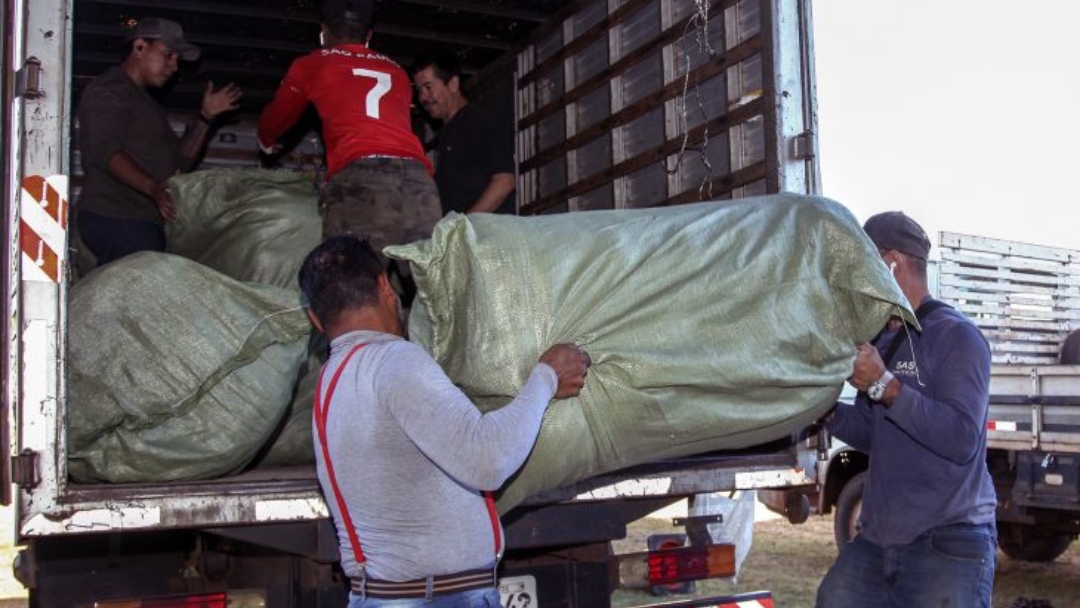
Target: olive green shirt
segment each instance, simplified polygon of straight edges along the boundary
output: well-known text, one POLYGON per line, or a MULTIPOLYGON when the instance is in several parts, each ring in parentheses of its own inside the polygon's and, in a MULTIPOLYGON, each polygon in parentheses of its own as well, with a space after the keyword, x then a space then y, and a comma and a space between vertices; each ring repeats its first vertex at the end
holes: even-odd
POLYGON ((179 137, 171 128, 164 110, 147 91, 132 81, 120 67, 114 67, 94 79, 83 92, 78 111, 79 140, 84 179, 78 205, 80 209, 119 219, 142 220, 162 224, 163 220, 151 198, 121 182, 108 171, 109 160, 116 152, 125 151, 141 169, 157 180, 164 180, 178 172, 191 169, 194 161, 181 153, 179 137))

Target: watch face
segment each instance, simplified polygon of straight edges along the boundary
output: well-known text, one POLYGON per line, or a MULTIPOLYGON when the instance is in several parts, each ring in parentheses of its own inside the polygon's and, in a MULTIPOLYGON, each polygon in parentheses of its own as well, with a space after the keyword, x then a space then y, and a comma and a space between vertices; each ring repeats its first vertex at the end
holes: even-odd
POLYGON ((868 395, 872 400, 876 401, 880 401, 884 394, 884 386, 879 382, 875 382, 868 387, 867 391, 868 395))

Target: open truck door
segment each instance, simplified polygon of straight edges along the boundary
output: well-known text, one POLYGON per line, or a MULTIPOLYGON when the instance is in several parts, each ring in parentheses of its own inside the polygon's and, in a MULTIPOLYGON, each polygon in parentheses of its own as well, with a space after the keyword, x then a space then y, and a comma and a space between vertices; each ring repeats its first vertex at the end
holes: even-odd
MULTIPOLYGON (((4 320, 0 335, 0 356, 3 362, 0 372, 0 443, 5 450, 0 458, 0 505, 9 506, 12 500, 10 467, 11 443, 10 405, 13 401, 11 389, 16 375, 11 368, 12 360, 9 355, 11 341, 9 337, 15 320, 12 314, 12 292, 8 272, 10 256, 8 245, 14 242, 9 239, 4 241, 5 246, 0 248, 0 267, 5 269, 0 284, 3 290, 0 302, 0 313, 4 320)), ((9 78, 1 78, 0 83, 0 149, 9 150, 8 143, 10 108, 11 104, 10 83, 9 78)), ((9 64, 11 36, 7 3, 0 3, 0 27, 3 31, 0 43, 0 62, 5 74, 12 74, 9 64)), ((0 185, 6 197, 9 190, 10 177, 6 163, 0 171, 0 185)), ((11 225, 9 199, 5 198, 3 209, 3 225, 7 230, 11 225)))
POLYGON ((31 424, 23 414, 28 411, 55 412, 57 408, 45 406, 60 400, 63 357, 58 356, 64 339, 63 308, 67 252, 68 192, 66 135, 69 130, 67 59, 70 30, 69 2, 62 0, 36 0, 30 11, 25 0, 18 0, 4 5, 4 63, 8 77, 4 79, 3 145, 5 150, 4 181, 6 246, 3 254, 4 270, 4 442, 12 458, 4 458, 3 504, 11 502, 11 482, 22 487, 34 487, 56 467, 41 467, 34 451, 22 451, 28 437, 36 435, 32 442, 56 445, 57 458, 65 454, 55 435, 55 420, 43 425, 39 416, 31 424))

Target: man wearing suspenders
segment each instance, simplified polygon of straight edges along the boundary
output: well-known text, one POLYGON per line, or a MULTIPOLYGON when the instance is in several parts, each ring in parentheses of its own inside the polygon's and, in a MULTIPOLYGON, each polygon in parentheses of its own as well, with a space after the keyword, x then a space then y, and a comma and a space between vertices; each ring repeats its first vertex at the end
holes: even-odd
POLYGON ((916 314, 922 331, 894 319, 871 344, 859 344, 850 383, 860 391, 853 405, 840 403, 826 424, 829 432, 870 456, 858 536, 845 546, 818 589, 817 608, 948 606, 958 608, 990 608, 996 548, 995 491, 986 463, 986 434, 991 356, 988 344, 977 327, 961 313, 929 296, 926 270, 930 243, 921 226, 902 213, 888 212, 869 218, 864 227, 916 314))
POLYGON ((392 601, 395 608, 424 604, 425 608, 474 607, 498 608, 500 599, 495 587, 495 569, 502 550, 502 529, 490 494, 523 464, 537 437, 549 401, 578 395, 591 362, 587 354, 571 344, 559 344, 547 350, 526 378, 519 395, 503 408, 482 414, 422 348, 404 340, 399 300, 386 275, 384 263, 367 242, 345 236, 328 239, 308 255, 298 276, 312 322, 331 339, 331 351, 316 393, 313 431, 318 475, 338 532, 342 568, 352 581, 349 608, 374 608, 392 601))

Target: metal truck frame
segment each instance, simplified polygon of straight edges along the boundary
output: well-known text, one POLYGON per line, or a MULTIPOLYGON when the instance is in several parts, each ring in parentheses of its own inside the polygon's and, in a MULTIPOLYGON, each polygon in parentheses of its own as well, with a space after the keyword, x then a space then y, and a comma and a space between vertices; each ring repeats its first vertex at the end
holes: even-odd
MULTIPOLYGON (((93 601, 184 593, 228 592, 235 605, 341 606, 346 588, 335 565, 338 545, 312 468, 260 470, 212 481, 119 485, 81 485, 68 481, 65 426, 67 285, 70 277, 68 231, 71 160, 74 0, 10 0, 3 59, 11 77, 4 79, 5 205, 4 292, 4 421, 11 468, 5 458, 4 502, 16 501, 18 542, 26 545, 15 570, 30 592, 31 604, 40 607, 90 605, 93 601)), ((661 157, 676 160, 685 133, 696 139, 708 133, 729 153, 728 172, 706 178, 715 198, 785 190, 818 193, 809 0, 715 0, 709 4, 737 41, 696 66, 673 72, 669 47, 690 20, 661 22, 659 37, 648 44, 664 54, 666 87, 649 103, 617 104, 605 131, 619 130, 654 108, 666 107, 665 133, 659 144, 639 154, 617 153, 603 179, 575 175, 575 146, 605 134, 597 129, 566 133, 564 142, 545 143, 543 117, 553 115, 638 61, 631 54, 611 63, 610 72, 581 82, 568 82, 563 100, 545 103, 535 85, 543 78, 537 68, 557 69, 580 44, 573 39, 575 14, 565 11, 517 52, 516 92, 522 213, 586 209, 587 188, 612 188, 615 208, 634 206, 636 173, 661 157), (679 124, 677 113, 686 111, 679 83, 692 79, 723 78, 730 97, 700 125, 679 124), (544 172, 556 162, 568 163, 570 179, 553 191, 544 172), (569 40, 563 49, 543 56, 537 45, 560 30, 569 40)), ((817 437, 811 430, 756 450, 663 462, 596 478, 532 498, 505 517, 508 549, 504 575, 531 577, 541 591, 539 606, 607 606, 611 589, 609 540, 625 536, 626 524, 664 505, 698 493, 813 484, 817 437)), ((667 16, 674 0, 636 0, 626 5, 613 1, 608 19, 589 34, 613 37, 633 9, 656 3, 667 16)), ((668 190, 659 204, 692 200, 696 188, 684 171, 663 177, 668 190)), ((233 142, 251 138, 250 125, 224 129, 233 142)), ((581 12, 596 5, 581 1, 581 12)))

